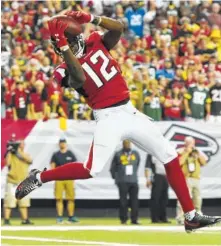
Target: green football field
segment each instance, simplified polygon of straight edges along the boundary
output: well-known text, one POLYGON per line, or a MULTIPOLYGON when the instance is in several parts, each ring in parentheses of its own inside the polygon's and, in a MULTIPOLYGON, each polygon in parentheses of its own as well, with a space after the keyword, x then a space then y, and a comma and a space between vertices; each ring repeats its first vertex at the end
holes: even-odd
POLYGON ((153 225, 145 218, 139 220, 143 224, 139 226, 125 225, 120 225, 117 219, 109 218, 100 219, 89 218, 81 218, 79 223, 72 224, 70 225, 66 223, 59 225, 55 224, 55 219, 40 218, 36 219, 33 219, 34 225, 32 226, 20 226, 20 220, 15 219, 11 220, 11 226, 1 226, 1 235, 2 245, 82 245, 121 246, 150 245, 221 245, 221 225, 201 230, 191 234, 185 234, 183 226, 177 226, 173 220, 171 225, 159 224, 153 225))

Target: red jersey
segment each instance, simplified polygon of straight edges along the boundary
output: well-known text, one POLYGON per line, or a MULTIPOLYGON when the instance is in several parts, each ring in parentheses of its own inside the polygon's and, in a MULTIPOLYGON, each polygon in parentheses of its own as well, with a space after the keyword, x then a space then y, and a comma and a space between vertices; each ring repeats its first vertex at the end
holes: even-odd
POLYGON ((46 89, 47 93, 48 103, 50 103, 51 97, 53 95, 58 95, 60 99, 62 95, 62 90, 60 85, 59 84, 54 82, 55 81, 48 81, 50 82, 46 84, 46 89))
POLYGON ((17 109, 22 109, 27 108, 28 105, 30 101, 29 95, 29 91, 24 89, 20 91, 21 90, 15 89, 12 93, 12 106, 16 108, 17 109))
MULTIPOLYGON (((111 56, 108 49, 104 45, 102 41, 102 36, 97 32, 93 32, 86 41, 86 52, 79 60, 85 73, 86 79, 82 89, 78 90, 85 98, 89 106, 94 109, 98 109, 108 107, 120 102, 129 98, 129 91, 126 82, 121 74, 121 71, 117 63, 111 56)), ((66 77, 67 69, 65 63, 63 63, 55 69, 54 76, 57 81, 61 82, 66 77)))
POLYGON ((43 103, 46 102, 47 102, 47 93, 46 89, 43 89, 42 93, 40 94, 36 92, 35 91, 30 94, 30 103, 34 105, 34 108, 35 112, 43 112, 43 103))
MULTIPOLYGON (((181 119, 181 109, 182 99, 180 99, 179 102, 179 106, 165 107, 164 112, 164 113, 166 117, 170 117, 178 119, 178 120, 181 119)), ((170 102, 172 105, 175 100, 175 99, 170 96, 167 96, 166 99, 170 101, 170 102)))

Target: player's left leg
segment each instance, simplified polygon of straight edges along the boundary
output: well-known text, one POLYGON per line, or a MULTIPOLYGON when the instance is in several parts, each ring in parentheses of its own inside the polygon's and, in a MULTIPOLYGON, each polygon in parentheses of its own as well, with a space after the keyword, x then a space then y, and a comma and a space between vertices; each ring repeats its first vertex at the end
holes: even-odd
POLYGON ((150 119, 143 114, 138 111, 129 104, 125 110, 127 113, 127 117, 126 121, 129 122, 127 128, 128 134, 124 137, 129 139, 137 145, 149 153, 154 156, 163 163, 166 171, 168 182, 175 192, 180 202, 182 207, 185 214, 185 227, 187 232, 189 232, 199 228, 221 222, 221 217, 219 218, 208 216, 202 216, 196 213, 189 192, 184 175, 181 169, 178 157, 176 151, 169 142, 162 134, 159 130, 150 119))
POLYGON ((185 213, 192 211, 194 217, 194 208, 186 183, 183 173, 180 167, 179 161, 175 150, 152 121, 147 117, 138 111, 131 116, 131 120, 132 124, 130 124, 131 129, 129 131, 130 133, 128 137, 131 141, 144 150, 154 156, 163 163, 166 170, 168 181, 175 192, 182 206, 185 213))

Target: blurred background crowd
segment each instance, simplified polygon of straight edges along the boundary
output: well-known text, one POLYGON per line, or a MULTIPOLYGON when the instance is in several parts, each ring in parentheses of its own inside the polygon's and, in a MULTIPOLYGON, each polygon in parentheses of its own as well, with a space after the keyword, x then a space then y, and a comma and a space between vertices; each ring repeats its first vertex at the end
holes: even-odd
MULTIPOLYGON (((61 117, 72 119, 87 120, 93 119, 92 114, 83 97, 79 96, 77 92, 72 89, 62 88, 57 84, 53 76, 53 69, 63 61, 56 55, 50 43, 50 37, 47 24, 47 20, 52 16, 71 9, 88 11, 96 15, 105 15, 122 21, 125 25, 125 31, 119 43, 111 52, 112 56, 117 60, 130 89, 132 102, 140 110, 157 121, 164 120, 189 120, 194 121, 215 120, 219 121, 221 116, 221 6, 219 2, 210 0, 172 1, 148 0, 149 1, 113 0, 56 1, 51 0, 47 1, 2 1, 1 50, 2 108, 2 118, 13 119, 44 120, 61 117)), ((84 33, 87 37, 92 31, 101 29, 88 23, 84 28, 84 33)))

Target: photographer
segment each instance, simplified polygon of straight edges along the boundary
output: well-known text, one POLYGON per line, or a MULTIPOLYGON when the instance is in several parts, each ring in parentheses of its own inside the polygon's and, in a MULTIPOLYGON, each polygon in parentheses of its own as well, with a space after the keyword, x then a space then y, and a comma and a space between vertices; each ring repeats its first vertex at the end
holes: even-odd
MULTIPOLYGON (((200 189, 200 175, 201 167, 207 164, 205 155, 195 148, 195 139, 189 136, 185 138, 185 144, 184 148, 178 150, 178 153, 180 157, 180 164, 185 177, 186 177, 187 183, 195 208, 198 213, 201 213, 202 199, 201 200, 200 189)), ((183 212, 181 208, 179 202, 177 205, 177 220, 178 224, 182 224, 183 222, 183 212)))
MULTIPOLYGON (((7 152, 5 156, 6 160, 6 164, 8 168, 4 201, 4 225, 10 225, 10 221, 11 209, 16 207, 17 201, 15 197, 15 190, 17 186, 28 174, 29 165, 32 164, 32 159, 28 154, 24 152, 24 141, 15 141, 14 138, 8 142, 7 147, 7 152)), ((30 198, 24 198, 18 201, 19 210, 21 215, 22 222, 20 223, 23 225, 33 224, 28 217, 28 209, 27 209, 30 205, 30 198)))

